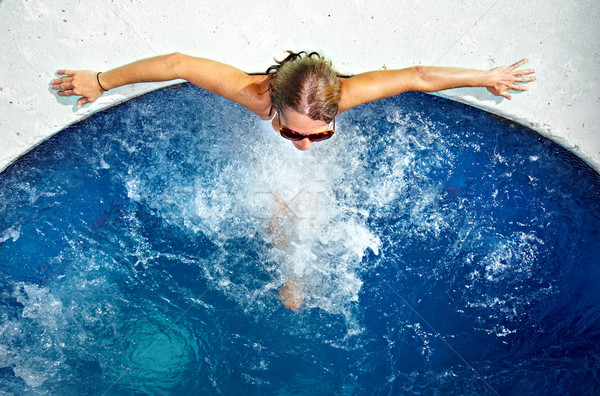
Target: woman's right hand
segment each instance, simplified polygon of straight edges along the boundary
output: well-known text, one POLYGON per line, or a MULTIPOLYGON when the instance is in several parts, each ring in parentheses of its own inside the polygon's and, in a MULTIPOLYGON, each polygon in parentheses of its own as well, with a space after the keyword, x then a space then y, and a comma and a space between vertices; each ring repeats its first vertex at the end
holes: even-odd
POLYGON ((84 105, 96 101, 104 91, 100 86, 97 79, 97 72, 89 70, 79 71, 66 70, 65 69, 56 71, 58 75, 62 75, 65 77, 61 77, 51 80, 51 88, 57 90, 59 96, 82 96, 77 102, 77 107, 80 108, 84 105))

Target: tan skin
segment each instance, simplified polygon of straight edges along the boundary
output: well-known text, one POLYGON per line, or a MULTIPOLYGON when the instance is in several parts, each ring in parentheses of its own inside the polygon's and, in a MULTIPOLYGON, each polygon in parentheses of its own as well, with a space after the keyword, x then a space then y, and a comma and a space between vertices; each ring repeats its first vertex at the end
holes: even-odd
MULTIPOLYGON (((512 96, 508 91, 526 91, 527 87, 521 84, 536 80, 533 69, 517 69, 527 62, 526 58, 512 65, 498 67, 487 71, 470 69, 416 66, 403 69, 374 71, 363 73, 347 78, 340 78, 342 88, 338 114, 362 104, 410 91, 431 92, 460 87, 485 87, 493 94, 510 100, 512 96)), ((265 120, 272 118, 267 75, 250 75, 232 66, 207 59, 194 57, 177 53, 141 60, 100 74, 100 84, 107 90, 132 83, 164 81, 182 78, 197 86, 238 103, 265 120)), ((97 72, 89 71, 58 70, 57 74, 65 76, 52 80, 51 87, 56 90, 60 96, 81 96, 77 103, 78 108, 95 101, 104 92, 100 87, 96 78, 97 72)), ((307 115, 288 109, 280 114, 282 124, 293 130, 309 135, 327 130, 329 125, 322 121, 310 119, 307 115)), ((301 150, 308 150, 312 144, 307 138, 300 141, 293 141, 294 146, 301 150)), ((273 122, 274 130, 280 130, 276 117, 273 122)))

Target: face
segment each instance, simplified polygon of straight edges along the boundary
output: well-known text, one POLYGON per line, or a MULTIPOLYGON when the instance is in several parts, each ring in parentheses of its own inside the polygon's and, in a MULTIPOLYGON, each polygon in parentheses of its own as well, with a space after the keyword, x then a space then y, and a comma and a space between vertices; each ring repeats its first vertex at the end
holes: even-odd
MULTIPOLYGON (((280 115, 281 124, 286 127, 295 131, 308 135, 314 134, 326 131, 329 129, 329 124, 323 121, 318 120, 314 120, 305 115, 289 109, 282 113, 280 115)), ((311 147, 312 143, 307 137, 298 141, 291 141, 298 150, 307 150, 311 147)))

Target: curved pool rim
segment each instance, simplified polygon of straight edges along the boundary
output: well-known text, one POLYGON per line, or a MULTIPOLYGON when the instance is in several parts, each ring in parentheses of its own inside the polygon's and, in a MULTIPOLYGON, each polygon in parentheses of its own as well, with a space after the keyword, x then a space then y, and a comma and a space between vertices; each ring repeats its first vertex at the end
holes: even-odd
POLYGON ((576 153, 596 170, 600 170, 600 118, 596 115, 600 100, 596 93, 600 74, 600 36, 591 28, 600 17, 600 3, 586 0, 566 9, 558 4, 535 1, 520 4, 517 14, 502 1, 488 0, 475 4, 454 0, 446 3, 443 10, 432 0, 418 3, 383 0, 375 10, 362 0, 348 7, 341 0, 327 3, 311 0, 302 5, 293 3, 283 6, 275 0, 267 0, 258 7, 251 3, 237 2, 226 12, 217 0, 185 5, 173 0, 115 4, 101 1, 82 8, 67 0, 40 0, 32 4, 15 0, 2 0, 0 10, 5 17, 1 20, 0 39, 5 45, 6 64, 0 71, 0 81, 7 81, 0 88, 0 170, 49 136, 94 112, 156 88, 153 84, 125 87, 109 92, 95 104, 79 111, 74 108, 74 101, 50 94, 46 84, 60 68, 106 70, 138 59, 178 51, 222 61, 249 71, 263 71, 272 63, 271 59, 287 49, 319 49, 331 59, 343 74, 416 65, 448 65, 486 69, 528 57, 538 72, 538 81, 530 86, 530 92, 516 96, 511 102, 492 97, 486 91, 467 89, 444 92, 440 95, 473 105, 530 127, 576 153), (315 27, 290 32, 289 25, 315 27), (348 39, 356 36, 356 32, 361 32, 361 39, 348 39))

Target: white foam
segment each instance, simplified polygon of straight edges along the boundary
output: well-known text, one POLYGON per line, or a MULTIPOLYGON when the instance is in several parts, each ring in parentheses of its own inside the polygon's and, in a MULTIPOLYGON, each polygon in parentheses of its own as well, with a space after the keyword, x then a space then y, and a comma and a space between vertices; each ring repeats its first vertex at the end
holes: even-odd
MULTIPOLYGON (((156 168, 142 172, 132 171, 127 182, 128 195, 156 210, 167 222, 192 233, 203 232, 219 249, 202 266, 207 278, 230 298, 250 310, 276 296, 276 289, 292 278, 301 281, 307 308, 321 309, 347 317, 350 322, 356 323, 351 305, 356 302, 361 288, 360 265, 367 250, 378 255, 381 242, 365 221, 371 208, 356 199, 355 190, 362 188, 353 180, 346 180, 349 174, 357 175, 358 180, 366 180, 365 164, 356 160, 364 148, 353 141, 334 138, 308 152, 300 152, 289 142, 281 138, 271 141, 260 135, 248 133, 241 150, 239 141, 234 144, 226 142, 230 137, 220 134, 214 161, 211 154, 202 153, 214 170, 199 173, 195 181, 185 180, 171 169, 161 150, 154 150, 156 168), (245 240, 262 247, 261 255, 267 282, 255 282, 261 274, 248 274, 248 281, 239 281, 246 271, 257 271, 244 268, 248 263, 232 249, 232 245, 245 240)), ((194 147, 207 147, 204 142, 189 142, 194 147)), ((234 136, 243 133, 232 126, 234 136)), ((357 325, 347 326, 357 332, 357 325)))
POLYGON ((12 242, 16 242, 20 236, 20 230, 21 226, 17 224, 17 226, 13 225, 13 226, 5 230, 0 233, 0 243, 5 243, 8 239, 12 239, 12 242))
POLYGON ((57 374, 65 360, 62 350, 65 346, 56 336, 65 325, 62 303, 49 290, 30 284, 20 283, 15 285, 15 290, 13 294, 17 301, 23 305, 21 317, 26 319, 10 320, 3 322, 0 333, 0 367, 12 367, 15 376, 22 378, 29 387, 38 387, 50 378, 57 374))

